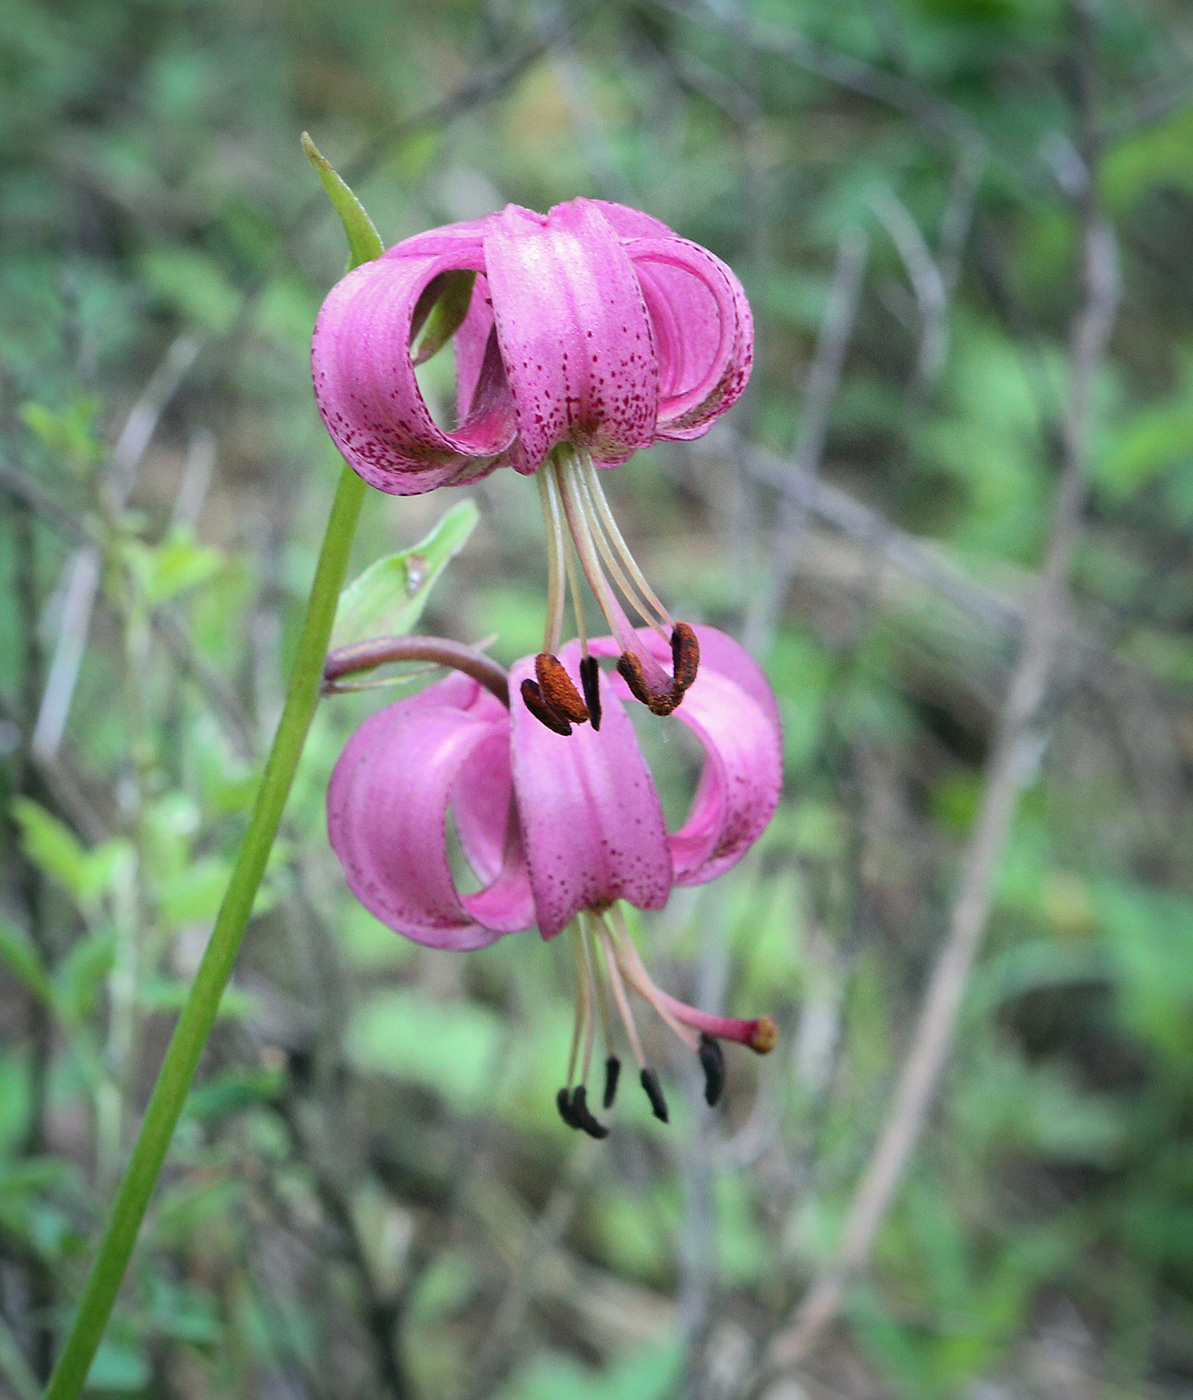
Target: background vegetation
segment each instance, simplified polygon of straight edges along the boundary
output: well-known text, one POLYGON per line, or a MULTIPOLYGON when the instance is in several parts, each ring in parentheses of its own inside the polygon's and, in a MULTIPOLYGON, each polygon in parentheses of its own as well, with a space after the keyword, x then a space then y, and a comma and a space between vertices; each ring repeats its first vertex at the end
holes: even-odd
MULTIPOLYGON (((312 405, 306 350, 317 305, 344 265, 342 237, 297 143, 304 127, 359 190, 387 242, 513 201, 541 209, 582 192, 638 204, 730 261, 757 315, 758 363, 749 397, 704 442, 643 453, 609 482, 619 517, 671 606, 744 636, 768 666, 786 717, 787 795, 769 835, 742 868, 641 923, 659 979, 710 1002, 779 1016, 784 1039, 768 1062, 733 1054, 725 1110, 707 1114, 688 1064, 657 1054, 680 1103, 668 1129, 627 1098, 607 1144, 577 1139, 554 1114, 570 1016, 565 959, 528 933, 466 958, 421 950, 382 929, 348 898, 322 827, 326 776, 347 733, 384 695, 339 696, 323 705, 241 963, 91 1381, 94 1394, 158 1397, 497 1397, 501 1400, 1187 1396, 1193 1386, 1193 639, 1193 16, 1175 0, 628 0, 381 3, 377 0, 8 0, 0 12, 0 306, 0 809, 0 1393, 33 1400, 59 1345, 172 1020, 204 943, 280 703, 286 661, 338 463, 312 405), (898 1083, 932 1089, 932 1038, 963 991, 955 1045, 926 1126, 898 1083)), ((492 647, 505 662, 537 647, 545 579, 531 487, 507 472, 470 489, 481 523, 436 585, 419 627, 492 647)), ((358 564, 415 544, 461 494, 367 501, 358 564)), ((671 802, 681 804, 687 757, 662 748, 671 802)))

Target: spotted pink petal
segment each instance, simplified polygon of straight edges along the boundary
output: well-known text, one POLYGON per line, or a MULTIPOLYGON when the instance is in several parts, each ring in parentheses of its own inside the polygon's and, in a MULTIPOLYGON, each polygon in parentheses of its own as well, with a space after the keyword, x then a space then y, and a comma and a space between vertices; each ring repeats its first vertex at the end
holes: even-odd
MULTIPOLYGON (((398 249, 351 272, 331 290, 320 312, 312 343, 312 365, 316 399, 325 425, 346 461, 370 484, 392 494, 414 494, 484 475, 514 440, 513 408, 495 344, 484 374, 484 345, 474 359, 474 410, 455 432, 446 432, 435 423, 419 389, 410 352, 413 310, 423 289, 439 273, 459 269, 483 271, 482 241, 476 232, 445 237, 438 230, 442 252, 397 255, 398 249)), ((423 235, 424 246, 435 241, 423 235)))
POLYGON ((658 400, 658 377, 653 340, 641 289, 615 229, 596 204, 579 198, 539 215, 512 205, 490 219, 484 238, 484 254, 501 352, 515 407, 518 443, 511 462, 521 471, 534 472, 556 444, 569 440, 603 463, 620 462, 653 440, 658 400))
MULTIPOLYGON (((661 804, 631 723, 606 676, 601 677, 601 690, 604 712, 599 732, 584 723, 566 737, 548 731, 516 697, 510 713, 514 789, 540 931, 545 939, 553 938, 580 910, 605 908, 619 898, 646 910, 664 907, 672 884, 672 869, 661 804)), ((516 663, 510 673, 511 694, 517 697, 522 680, 535 677, 532 657, 516 663)), ((571 645, 560 656, 574 681, 578 681, 578 647, 571 645)))
POLYGON ((659 363, 659 407, 655 433, 662 438, 694 438, 707 431, 713 421, 737 401, 746 387, 752 363, 753 325, 748 303, 738 279, 722 261, 696 244, 672 234, 666 237, 637 237, 626 243, 626 251, 638 276, 652 322, 659 363))
POLYGON ((352 736, 333 773, 328 796, 328 835, 355 897, 383 923, 410 938, 432 947, 461 950, 485 946, 503 934, 531 926, 535 914, 517 833, 508 833, 509 721, 504 707, 468 678, 454 676, 373 715, 352 736), (484 886, 478 893, 461 895, 454 881, 447 854, 447 812, 454 797, 464 851, 476 860, 484 886))
MULTIPOLYGON (((699 625, 695 627, 702 655, 696 679, 672 717, 686 724, 705 748, 705 763, 690 812, 683 826, 668 838, 677 885, 706 883, 735 864, 759 837, 776 811, 782 782, 782 740, 777 705, 765 676, 743 647, 715 628, 699 625)), ((661 661, 669 660, 667 644, 652 631, 643 628, 638 634, 644 646, 661 661)), ((589 643, 594 655, 617 655, 620 646, 611 637, 589 643)), ((621 694, 627 694, 620 676, 612 676, 610 685, 621 694)))
POLYGON ((576 199, 541 215, 511 204, 503 212, 419 234, 351 273, 332 290, 320 314, 311 348, 316 395, 327 428, 347 461, 370 483, 393 494, 413 494, 474 479, 503 464, 533 473, 557 444, 571 443, 603 466, 615 465, 658 438, 696 438, 742 394, 750 372, 753 330, 748 306, 738 279, 719 259, 645 213, 605 201, 576 199), (412 314, 420 294, 435 275, 453 269, 478 273, 468 314, 455 339, 458 428, 451 433, 435 423, 420 393, 409 351, 412 314))

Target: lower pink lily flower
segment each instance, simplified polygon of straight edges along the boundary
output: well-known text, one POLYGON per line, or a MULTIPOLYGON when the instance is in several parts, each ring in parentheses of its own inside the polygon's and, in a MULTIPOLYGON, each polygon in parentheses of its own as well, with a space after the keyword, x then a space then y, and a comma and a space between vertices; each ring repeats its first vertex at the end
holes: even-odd
MULTIPOLYGON (((548 542, 549 583, 543 654, 551 658, 560 645, 568 589, 580 627, 579 564, 619 645, 620 667, 633 695, 661 715, 679 706, 698 664, 689 629, 675 623, 635 563, 607 504, 596 468, 613 467, 656 440, 697 438, 741 396, 750 375, 753 341, 751 313, 739 280, 719 258, 642 212, 606 201, 577 198, 542 214, 517 206, 414 236, 351 272, 329 292, 311 342, 315 394, 325 425, 344 458, 367 482, 391 494, 412 494, 475 480, 502 465, 537 476, 548 542), (415 368, 455 340, 456 424, 450 430, 435 423, 418 383, 415 368), (671 644, 671 653, 645 646, 626 615, 626 607, 671 644)), ((582 723, 588 695, 570 705, 569 723, 582 723)), ((534 711, 541 718, 553 708, 547 700, 534 711)))
MULTIPOLYGON (((629 690, 622 676, 593 669, 594 723, 568 738, 538 723, 521 704, 507 708, 509 685, 525 685, 536 672, 534 658, 517 662, 508 677, 492 661, 471 652, 470 674, 454 674, 370 717, 352 736, 332 775, 328 798, 329 836, 353 894, 385 925, 430 947, 464 950, 482 947, 509 933, 537 925, 545 940, 570 928, 577 973, 576 1025, 560 1110, 566 1122, 599 1137, 607 1133, 586 1104, 598 1020, 606 1049, 604 1104, 612 1106, 619 1070, 609 1007, 614 1004, 653 1109, 666 1122, 667 1109, 657 1077, 644 1056, 628 993, 637 993, 702 1061, 709 1104, 720 1097, 724 1072, 719 1040, 736 1041, 762 1054, 774 1047, 778 1027, 770 1016, 747 1020, 715 1016, 684 1004, 655 986, 627 929, 618 901, 646 910, 662 909, 673 886, 705 883, 737 863, 764 830, 777 806, 781 782, 781 732, 775 699, 761 670, 740 645, 713 628, 697 627, 704 663, 678 716, 705 748, 704 766, 687 820, 669 834, 656 788, 623 704, 629 690), (449 807, 463 853, 482 887, 464 894, 452 873, 446 844, 449 807)), ((441 655, 448 645, 407 638, 357 661, 329 659, 329 678, 389 660, 441 655)), ((581 646, 571 642, 557 658, 561 672, 579 675, 581 646)), ((590 643, 591 657, 618 655, 620 641, 606 637, 590 643)), ((666 645, 647 631, 640 642, 658 657, 666 645)))

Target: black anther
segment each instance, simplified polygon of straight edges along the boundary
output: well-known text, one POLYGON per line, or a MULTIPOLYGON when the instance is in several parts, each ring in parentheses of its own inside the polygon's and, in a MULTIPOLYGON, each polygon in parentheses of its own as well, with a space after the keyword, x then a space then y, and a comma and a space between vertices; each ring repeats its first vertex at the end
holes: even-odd
POLYGON ((603 1105, 605 1109, 610 1109, 614 1103, 618 1085, 621 1066, 620 1061, 617 1057, 610 1055, 605 1062, 605 1081, 603 1099, 603 1105))
POLYGON ((559 714, 551 707, 543 696, 537 683, 527 678, 522 681, 520 689, 523 700, 529 712, 546 727, 554 732, 566 737, 572 733, 572 728, 566 717, 559 714))
POLYGON ((596 658, 592 656, 585 656, 580 660, 579 671, 584 698, 589 712, 591 725, 594 730, 599 730, 601 719, 601 702, 599 684, 599 668, 596 658))
POLYGON ((610 1130, 595 1118, 587 1106, 585 1085, 580 1085, 574 1091, 570 1108, 578 1126, 592 1137, 599 1140, 608 1136, 610 1130))
POLYGON ((702 1032, 699 1040, 698 1055, 705 1077, 705 1099, 708 1106, 715 1106, 721 1098, 725 1082, 725 1068, 723 1051, 719 1042, 707 1034, 702 1032))
POLYGON ((579 1129, 581 1125, 576 1118, 573 1109, 568 1088, 564 1087, 557 1092, 556 1102, 559 1113, 566 1125, 574 1129, 579 1129))
POLYGON ((640 1076, 641 1085, 649 1100, 655 1117, 665 1123, 669 1122, 669 1112, 656 1072, 649 1068, 642 1068, 640 1076))

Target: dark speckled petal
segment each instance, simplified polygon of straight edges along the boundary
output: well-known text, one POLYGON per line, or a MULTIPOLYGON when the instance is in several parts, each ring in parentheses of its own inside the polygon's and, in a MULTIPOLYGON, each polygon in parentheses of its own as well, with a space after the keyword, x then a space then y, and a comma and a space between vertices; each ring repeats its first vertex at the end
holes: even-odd
POLYGON ((567 440, 588 451, 598 463, 617 463, 653 441, 658 403, 658 373, 654 343, 642 289, 615 230, 597 204, 581 198, 555 207, 546 217, 512 205, 489 221, 484 240, 485 260, 501 352, 516 411, 518 442, 511 459, 521 471, 534 472, 555 445, 567 440))
MULTIPOLYGON (((628 715, 602 674, 602 723, 599 732, 585 724, 566 738, 548 731, 521 703, 511 706, 511 752, 515 795, 540 931, 545 939, 555 936, 580 910, 604 908, 619 898, 646 910, 664 907, 672 884, 672 866, 660 800, 628 715)), ((516 663, 510 673, 511 691, 516 694, 521 681, 534 676, 533 657, 516 663)), ((578 648, 565 662, 574 679, 578 679, 578 648)))

